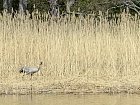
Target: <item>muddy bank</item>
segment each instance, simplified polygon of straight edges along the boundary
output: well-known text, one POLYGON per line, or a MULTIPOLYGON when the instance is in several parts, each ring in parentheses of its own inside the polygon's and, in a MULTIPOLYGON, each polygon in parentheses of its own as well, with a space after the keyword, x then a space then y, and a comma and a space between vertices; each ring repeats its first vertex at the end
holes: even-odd
POLYGON ((126 83, 124 84, 115 85, 94 83, 79 82, 75 83, 67 82, 66 81, 64 82, 46 83, 41 83, 35 84, 37 83, 32 82, 32 85, 30 82, 23 84, 24 83, 20 84, 21 83, 11 84, 1 83, 0 86, 0 94, 11 94, 9 95, 17 94, 21 95, 32 94, 88 94, 105 93, 113 94, 120 93, 128 93, 132 94, 137 93, 135 94, 140 94, 140 87, 139 85, 127 84, 126 83))

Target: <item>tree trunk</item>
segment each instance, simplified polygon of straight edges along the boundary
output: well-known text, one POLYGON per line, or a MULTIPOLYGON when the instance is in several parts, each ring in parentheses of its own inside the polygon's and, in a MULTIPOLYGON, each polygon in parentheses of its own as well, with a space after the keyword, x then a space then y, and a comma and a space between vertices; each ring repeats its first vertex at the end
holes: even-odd
POLYGON ((19 0, 19 12, 22 13, 26 13, 27 7, 27 0, 19 0))
POLYGON ((67 14, 68 13, 72 12, 70 10, 71 6, 75 3, 75 0, 67 0, 66 7, 67 14))
POLYGON ((59 12, 60 12, 59 9, 59 4, 56 2, 59 0, 50 0, 48 1, 50 6, 50 10, 49 11, 52 16, 59 16, 60 15, 59 12))
POLYGON ((3 0, 3 9, 6 10, 8 11, 6 12, 12 12, 12 1, 14 0, 3 0))

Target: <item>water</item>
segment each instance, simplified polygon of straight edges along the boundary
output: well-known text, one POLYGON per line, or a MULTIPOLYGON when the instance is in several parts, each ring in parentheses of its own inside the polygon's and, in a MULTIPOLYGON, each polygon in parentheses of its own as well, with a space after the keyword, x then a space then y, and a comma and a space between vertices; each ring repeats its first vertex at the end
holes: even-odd
POLYGON ((134 95, 121 94, 113 95, 102 94, 98 95, 31 95, 18 95, 20 96, 12 95, 1 95, 0 98, 0 105, 140 105, 140 95, 132 94, 134 95))

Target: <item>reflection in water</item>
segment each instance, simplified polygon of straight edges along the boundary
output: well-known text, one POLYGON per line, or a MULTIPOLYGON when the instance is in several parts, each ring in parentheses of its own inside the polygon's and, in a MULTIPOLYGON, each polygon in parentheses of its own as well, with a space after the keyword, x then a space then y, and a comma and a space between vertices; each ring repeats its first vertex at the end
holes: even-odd
POLYGON ((140 105, 140 96, 138 95, 133 95, 121 94, 113 95, 101 94, 99 95, 31 95, 1 95, 0 98, 0 105, 140 105))

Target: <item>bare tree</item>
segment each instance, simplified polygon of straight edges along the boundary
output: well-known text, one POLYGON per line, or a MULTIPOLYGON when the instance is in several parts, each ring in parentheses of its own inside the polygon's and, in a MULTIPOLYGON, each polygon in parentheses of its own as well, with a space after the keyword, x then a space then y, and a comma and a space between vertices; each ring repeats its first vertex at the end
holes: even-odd
MULTIPOLYGON (((12 7, 13 1, 14 0, 3 0, 3 9, 6 10, 8 10, 6 11, 11 13, 12 11, 13 5, 12 7)), ((27 9, 27 0, 19 0, 19 9, 20 13, 24 13, 27 9)))
MULTIPOLYGON (((135 0, 131 1, 133 0, 117 0, 119 1, 115 2, 114 3, 115 6, 108 9, 108 10, 112 10, 110 9, 121 7, 119 8, 124 7, 126 7, 133 10, 139 14, 137 15, 140 15, 140 11, 139 13, 140 7, 135 4, 134 1, 135 0)), ((138 2, 138 1, 137 0, 137 2, 138 2)), ((140 1, 139 0, 139 2, 140 2, 140 1)))
POLYGON ((59 8, 58 0, 48 0, 50 6, 50 10, 49 11, 51 15, 55 16, 59 16, 60 15, 59 11, 60 13, 59 8))
POLYGON ((139 7, 131 0, 124 0, 123 3, 124 5, 131 9, 135 11, 140 15, 140 11, 139 13, 140 8, 140 7, 139 7))

